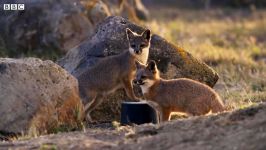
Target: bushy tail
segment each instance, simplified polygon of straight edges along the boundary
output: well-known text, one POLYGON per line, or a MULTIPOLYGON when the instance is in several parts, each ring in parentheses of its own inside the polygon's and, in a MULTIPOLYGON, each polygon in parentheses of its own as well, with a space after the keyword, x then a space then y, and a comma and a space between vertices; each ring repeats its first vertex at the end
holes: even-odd
POLYGON ((216 96, 212 99, 211 103, 211 107, 212 113, 216 113, 224 111, 225 109, 224 105, 221 99, 218 95, 213 95, 216 96))

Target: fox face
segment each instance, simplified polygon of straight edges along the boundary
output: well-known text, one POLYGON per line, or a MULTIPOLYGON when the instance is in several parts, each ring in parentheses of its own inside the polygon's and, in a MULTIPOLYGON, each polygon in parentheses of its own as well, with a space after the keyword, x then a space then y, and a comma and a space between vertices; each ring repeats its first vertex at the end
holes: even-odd
POLYGON ((129 50, 131 54, 136 55, 141 55, 144 51, 148 51, 149 50, 151 35, 151 33, 149 29, 146 30, 141 34, 140 35, 132 31, 128 28, 126 30, 127 38, 129 42, 129 50))
POLYGON ((135 63, 137 70, 135 79, 132 81, 136 84, 141 86, 143 92, 145 93, 145 89, 148 88, 154 84, 156 80, 157 80, 161 77, 159 77, 159 72, 156 65, 155 61, 151 61, 147 64, 149 65, 144 65, 136 61, 135 63))

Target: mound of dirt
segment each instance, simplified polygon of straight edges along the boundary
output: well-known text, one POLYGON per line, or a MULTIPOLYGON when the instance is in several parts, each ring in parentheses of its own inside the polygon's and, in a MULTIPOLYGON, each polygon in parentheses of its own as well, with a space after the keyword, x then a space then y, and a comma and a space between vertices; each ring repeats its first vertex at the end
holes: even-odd
POLYGON ((83 132, 62 133, 55 135, 48 135, 28 140, 22 140, 7 142, 0 142, 0 148, 6 149, 8 148, 29 149, 50 148, 67 149, 117 149, 126 149, 133 150, 137 149, 150 150, 173 149, 196 150, 225 150, 223 149, 232 150, 263 150, 266 146, 265 139, 266 141, 266 103, 260 104, 259 105, 236 111, 223 113, 216 115, 204 116, 178 120, 167 122, 160 125, 154 125, 148 124, 132 127, 118 127, 116 130, 103 128, 90 128, 83 132))

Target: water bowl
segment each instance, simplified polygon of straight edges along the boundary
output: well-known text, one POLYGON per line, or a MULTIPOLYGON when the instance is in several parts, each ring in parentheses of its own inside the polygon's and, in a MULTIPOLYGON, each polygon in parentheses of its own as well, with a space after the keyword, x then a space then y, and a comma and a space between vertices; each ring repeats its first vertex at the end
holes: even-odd
POLYGON ((122 102, 121 113, 121 125, 125 125, 138 124, 136 125, 147 123, 152 123, 156 124, 160 122, 159 121, 157 115, 156 110, 152 107, 146 102, 122 102))

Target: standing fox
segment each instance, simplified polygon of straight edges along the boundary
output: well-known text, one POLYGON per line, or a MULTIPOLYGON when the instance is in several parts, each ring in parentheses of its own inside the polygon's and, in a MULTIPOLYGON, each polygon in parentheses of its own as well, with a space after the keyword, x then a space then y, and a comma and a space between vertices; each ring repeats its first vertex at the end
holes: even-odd
POLYGON ((82 98, 85 105, 86 120, 90 122, 92 121, 90 116, 90 112, 96 108, 102 101, 105 96, 114 92, 119 89, 124 88, 128 97, 133 100, 138 100, 134 93, 132 83, 136 72, 135 61, 139 61, 143 63, 147 63, 149 52, 150 43, 151 35, 150 30, 146 30, 140 35, 131 31, 127 27, 126 32, 129 45, 129 50, 122 52, 121 54, 104 58, 98 63, 94 66, 87 70, 80 76, 79 80, 79 84, 80 94, 82 98))
POLYGON ((172 112, 183 112, 189 115, 202 115, 206 114, 211 111, 215 113, 220 112, 224 110, 224 105, 217 93, 212 89, 206 85, 201 83, 200 82, 185 78, 167 80, 160 78, 159 72, 156 65, 155 61, 151 61, 147 66, 143 65, 136 61, 136 67, 137 69, 136 78, 134 79, 134 83, 139 84, 146 100, 150 100, 158 103, 162 112, 162 121, 166 121, 169 120, 170 114, 172 112))

